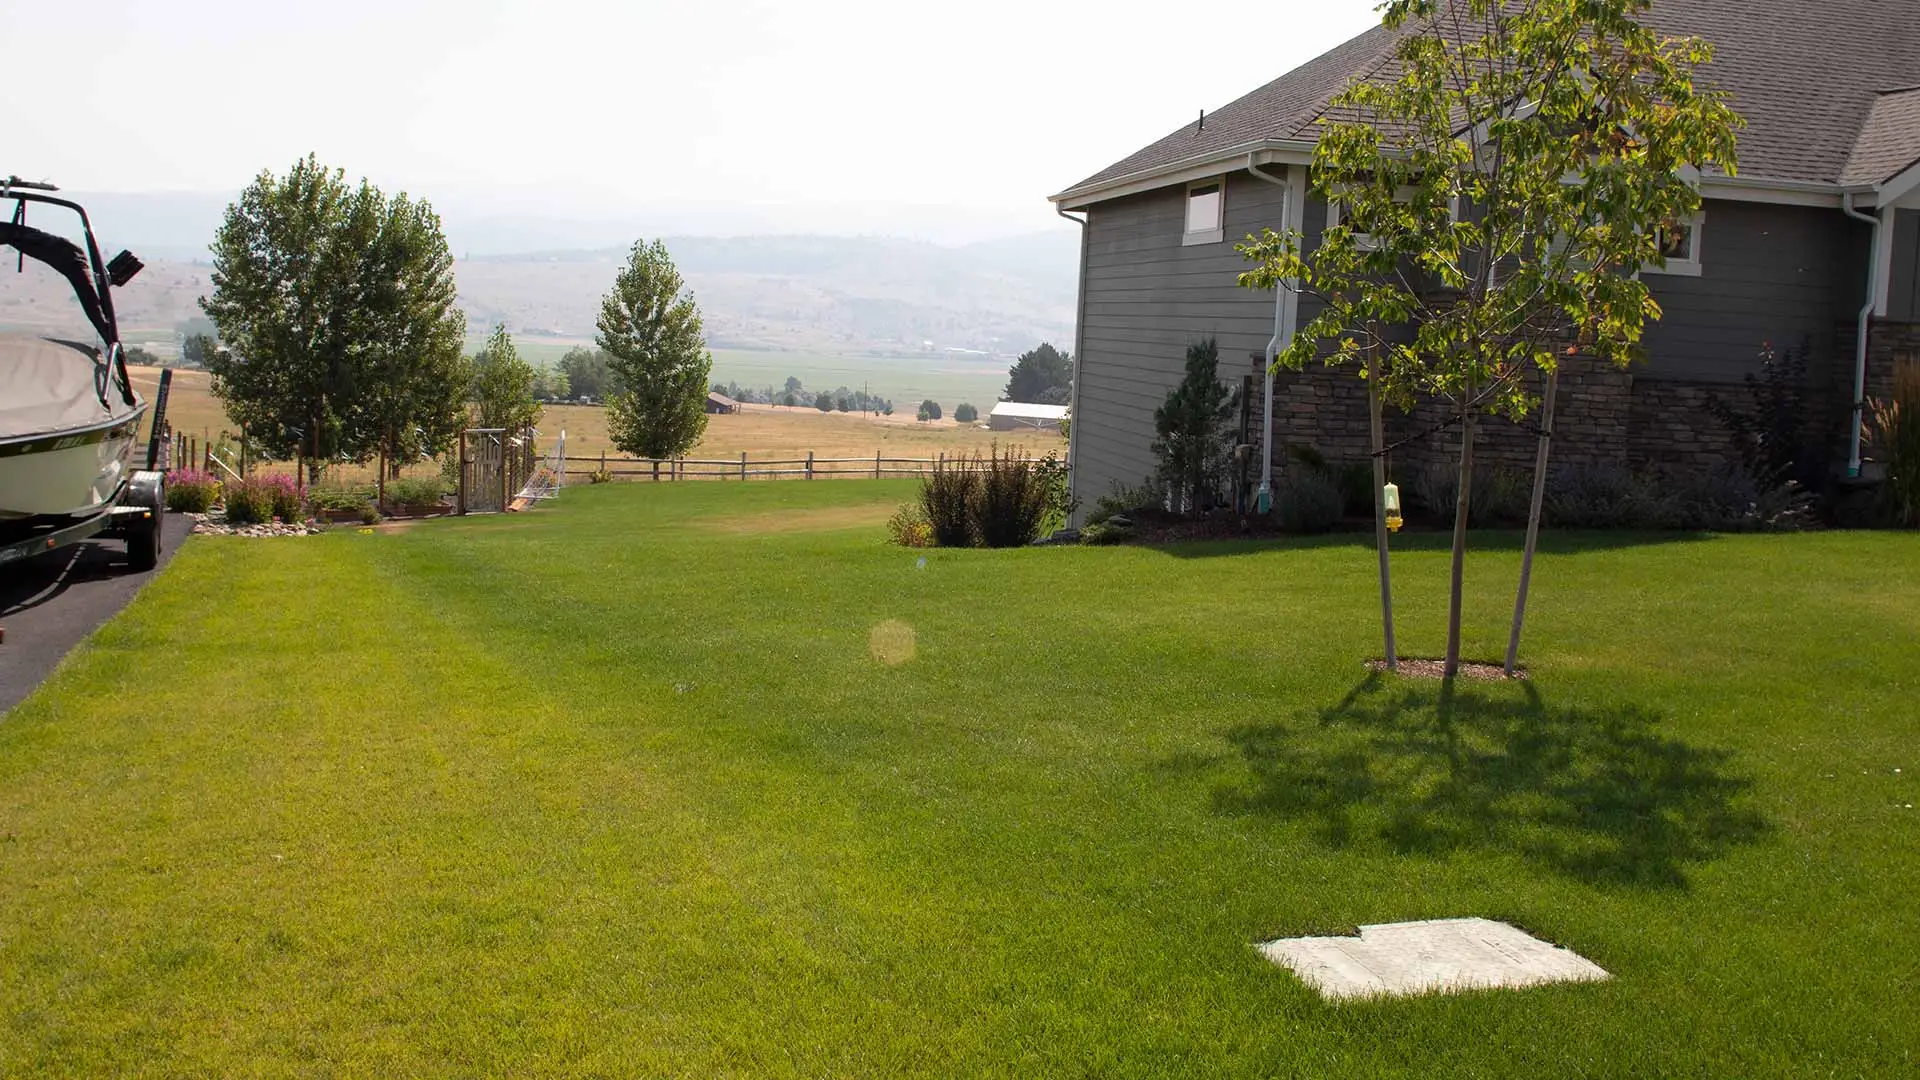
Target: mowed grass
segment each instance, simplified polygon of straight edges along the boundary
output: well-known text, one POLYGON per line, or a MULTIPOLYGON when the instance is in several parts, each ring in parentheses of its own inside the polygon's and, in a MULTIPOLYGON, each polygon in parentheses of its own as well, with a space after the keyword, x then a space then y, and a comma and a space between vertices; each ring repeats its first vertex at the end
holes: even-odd
MULTIPOLYGON (((917 402, 898 408, 894 417, 767 406, 748 406, 741 413, 711 416, 705 433, 689 458, 736 461, 743 451, 752 460, 798 460, 812 452, 819 458, 872 458, 877 452, 888 458, 928 458, 1019 449, 1038 457, 1053 451, 1065 456, 1067 441, 1056 432, 990 432, 949 419, 922 424, 913 418, 917 402)), ((168 415, 173 430, 204 441, 234 428, 211 389, 206 372, 177 370, 169 395, 168 415)), ((621 456, 608 437, 606 409, 595 406, 546 406, 540 422, 540 450, 544 455, 564 430, 569 457, 621 456)), ((135 387, 151 399, 158 385, 158 369, 136 368, 132 371, 135 387)), ((357 482, 374 478, 373 466, 336 465, 337 478, 357 482)), ((424 462, 409 470, 416 475, 438 475, 438 463, 424 462)), ((291 463, 268 463, 267 471, 292 471, 291 463)), ((981 407, 984 416, 992 401, 981 407)))
MULTIPOLYGON (((0 721, 0 1074, 1381 1077, 1908 1076, 1920 1071, 1920 718, 1920 536, 1842 533, 1740 538, 1551 537, 1537 569, 1528 683, 1440 685, 1365 678, 1361 660, 1378 652, 1373 557, 1361 541, 919 553, 882 545, 878 526, 911 482, 583 487, 533 514, 272 542, 200 537, 43 689, 0 721), (1330 1006, 1254 952, 1255 941, 1374 922, 1469 915, 1496 917, 1583 952, 1615 975, 1602 984, 1330 1006)), ((1441 642, 1446 555, 1440 538, 1411 538, 1396 561, 1404 645, 1430 654, 1441 642)), ((1498 656, 1517 562, 1511 535, 1480 535, 1468 578, 1469 653, 1498 656)))

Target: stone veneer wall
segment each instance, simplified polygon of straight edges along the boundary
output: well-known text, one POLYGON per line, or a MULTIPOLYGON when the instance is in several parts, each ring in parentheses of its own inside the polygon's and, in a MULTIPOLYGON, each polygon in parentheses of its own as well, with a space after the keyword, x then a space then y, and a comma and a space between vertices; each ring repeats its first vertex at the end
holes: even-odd
MULTIPOLYGON (((1715 400, 1746 408, 1752 398, 1743 384, 1706 383, 1650 377, 1636 370, 1621 371, 1585 357, 1572 357, 1562 365, 1553 460, 1557 465, 1602 464, 1688 469, 1706 468, 1738 460, 1729 434, 1710 408, 1715 400)), ((1275 379, 1276 471, 1285 472, 1287 444, 1306 444, 1335 462, 1366 461, 1370 452, 1365 385, 1350 369, 1311 368, 1303 372, 1282 372, 1275 379)), ((1818 424, 1834 434, 1834 444, 1844 456, 1851 397, 1853 327, 1840 330, 1833 364, 1814 363, 1833 372, 1834 385, 1810 387, 1818 424)), ((1868 368, 1868 397, 1888 394, 1896 358, 1920 358, 1920 323, 1880 321, 1871 332, 1868 368)), ((1475 458, 1487 465, 1530 468, 1536 451, 1533 418, 1522 425, 1487 416, 1480 425, 1475 458)), ((1457 428, 1418 438, 1392 455, 1396 473, 1457 460, 1457 428)), ((1409 415, 1388 409, 1385 433, 1389 444, 1420 434, 1442 414, 1422 406, 1409 415)), ((1260 382, 1256 373, 1245 441, 1258 446, 1261 420, 1260 382)), ((1537 395, 1543 387, 1537 375, 1529 388, 1537 395)))
MULTIPOLYGON (((1865 389, 1866 399, 1885 398, 1891 394, 1893 371, 1898 362, 1904 360, 1920 362, 1920 323, 1889 320, 1875 320, 1870 327, 1865 389)), ((1844 462, 1851 418, 1856 331, 1856 324, 1848 323, 1838 330, 1834 382, 1831 392, 1833 423, 1836 430, 1837 460, 1844 462)), ((1863 449, 1863 456, 1871 457, 1871 447, 1863 449)))

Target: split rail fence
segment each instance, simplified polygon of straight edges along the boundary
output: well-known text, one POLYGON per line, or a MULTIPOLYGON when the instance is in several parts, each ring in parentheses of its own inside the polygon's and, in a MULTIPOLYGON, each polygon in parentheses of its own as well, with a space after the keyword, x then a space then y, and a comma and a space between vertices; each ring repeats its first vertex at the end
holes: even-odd
POLYGON ((598 456, 564 458, 570 470, 579 465, 585 471, 600 471, 613 478, 657 481, 701 480, 800 479, 921 477, 946 470, 976 468, 974 456, 945 455, 929 458, 889 457, 878 451, 873 457, 820 458, 810 451, 805 458, 752 459, 743 451, 738 459, 644 458, 598 456))

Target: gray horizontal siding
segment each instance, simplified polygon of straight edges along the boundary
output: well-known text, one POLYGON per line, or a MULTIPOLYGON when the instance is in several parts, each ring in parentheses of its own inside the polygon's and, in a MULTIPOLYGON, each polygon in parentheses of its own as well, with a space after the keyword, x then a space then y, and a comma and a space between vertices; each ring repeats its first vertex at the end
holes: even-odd
POLYGON ((1903 321, 1920 321, 1920 210, 1889 210, 1897 215, 1894 222, 1891 273, 1887 318, 1903 321))
POLYGON ((1832 360, 1836 325, 1846 317, 1843 307, 1860 292, 1847 281, 1865 276, 1864 251, 1859 242, 1864 233, 1835 210, 1709 200, 1701 240, 1703 274, 1696 278, 1651 274, 1644 278, 1663 310, 1662 320, 1647 325, 1644 340, 1649 362, 1633 370, 1636 378, 1733 383, 1758 370, 1758 356, 1766 343, 1788 348, 1810 343, 1815 370, 1823 376, 1832 360))
POLYGON ((1184 247, 1185 189, 1174 187, 1095 205, 1089 212, 1076 412, 1074 491, 1087 505, 1117 485, 1138 485, 1155 470, 1153 414, 1182 376, 1186 347, 1209 336, 1219 341, 1221 381, 1237 388, 1243 374, 1258 367, 1250 355, 1264 350, 1272 334, 1274 293, 1240 288, 1236 277, 1252 266, 1234 248, 1238 241, 1265 228, 1283 228, 1284 190, 1241 171, 1227 176, 1223 243, 1184 247))

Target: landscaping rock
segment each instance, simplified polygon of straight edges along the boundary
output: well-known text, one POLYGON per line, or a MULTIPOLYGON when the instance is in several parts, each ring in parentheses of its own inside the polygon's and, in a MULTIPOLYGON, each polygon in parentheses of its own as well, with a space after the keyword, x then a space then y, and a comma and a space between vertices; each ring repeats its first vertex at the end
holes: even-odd
POLYGON ((193 521, 192 532, 196 534, 239 536, 253 538, 280 536, 316 535, 323 531, 323 527, 314 521, 288 523, 277 521, 245 525, 232 525, 226 522, 223 509, 216 509, 208 513, 185 515, 193 521))

